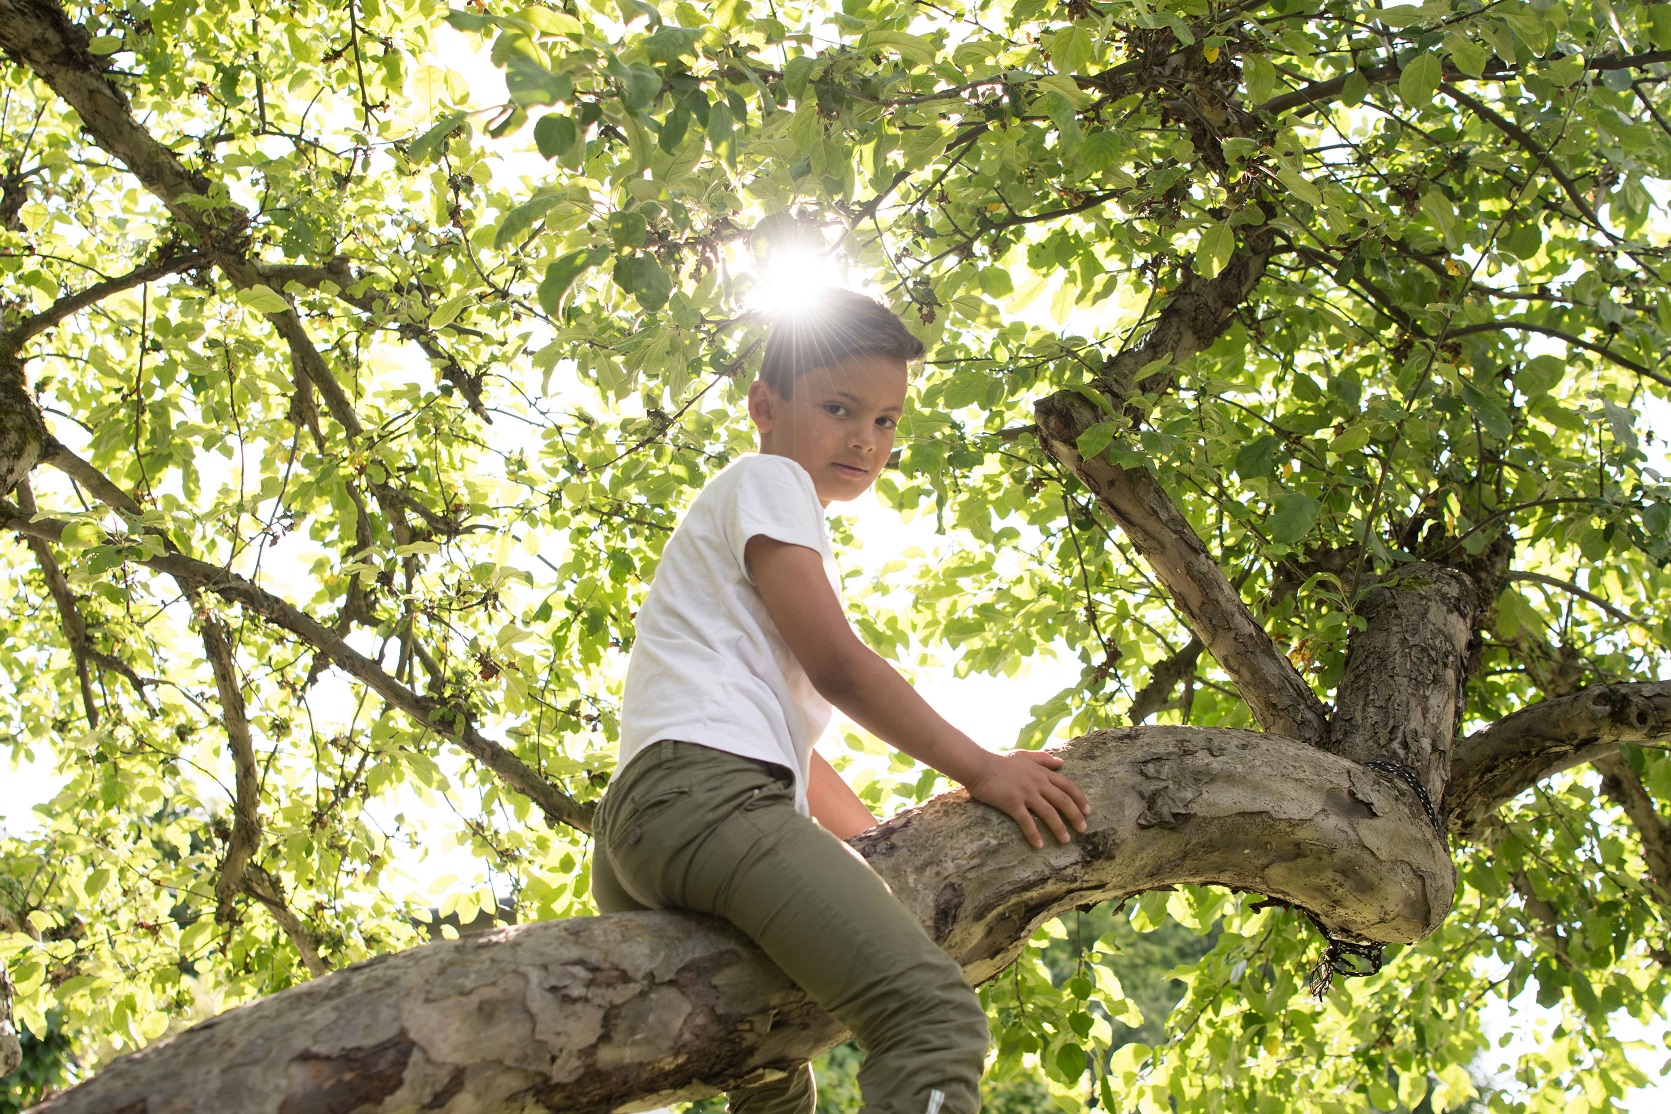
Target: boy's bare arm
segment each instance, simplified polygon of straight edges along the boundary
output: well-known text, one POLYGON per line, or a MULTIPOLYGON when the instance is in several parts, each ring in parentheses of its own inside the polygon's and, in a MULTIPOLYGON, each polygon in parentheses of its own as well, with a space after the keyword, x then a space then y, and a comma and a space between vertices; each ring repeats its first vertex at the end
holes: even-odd
POLYGON ((821 826, 841 839, 846 840, 876 825, 878 821, 852 789, 823 757, 814 751, 811 757, 811 770, 807 793, 808 806, 812 816, 821 826))
POLYGON ((769 614, 819 693, 877 737, 967 786, 972 796, 1009 814, 1036 848, 1044 845, 1033 817, 1038 817, 1063 844, 1069 840, 1069 825, 1082 832, 1089 806, 1078 786, 1056 771, 1063 762, 1047 752, 1019 751, 999 754, 983 749, 937 714, 888 663, 863 644, 852 630, 825 576, 820 555, 808 548, 762 536, 749 539, 744 557, 769 614))

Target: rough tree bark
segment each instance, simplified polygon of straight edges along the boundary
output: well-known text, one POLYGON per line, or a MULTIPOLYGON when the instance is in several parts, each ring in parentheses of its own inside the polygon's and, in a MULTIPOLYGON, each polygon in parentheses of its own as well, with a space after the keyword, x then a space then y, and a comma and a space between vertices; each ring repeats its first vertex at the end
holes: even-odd
MULTIPOLYGON (((88 1082, 37 1109, 41 1114, 348 1111, 602 1111, 696 1097, 811 1057, 845 1035, 742 937, 718 921, 686 914, 642 913, 532 924, 373 960, 223 1015, 108 1067, 88 1082)), ((1033 852, 1006 817, 957 793, 941 796, 853 841, 975 983, 1007 967, 1039 923, 1068 908, 1172 884, 1212 882, 1271 896, 1314 912, 1335 932, 1376 941, 1415 941, 1433 930, 1449 910, 1454 878, 1446 848, 1415 799, 1396 780, 1290 740, 1230 728, 1146 727, 1099 732, 1076 740, 1061 751, 1095 807, 1089 832, 1068 844, 1033 852)))

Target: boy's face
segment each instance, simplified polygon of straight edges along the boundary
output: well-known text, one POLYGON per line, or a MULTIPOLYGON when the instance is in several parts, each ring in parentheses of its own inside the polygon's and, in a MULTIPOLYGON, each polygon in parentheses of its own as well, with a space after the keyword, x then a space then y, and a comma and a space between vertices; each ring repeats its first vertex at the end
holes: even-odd
POLYGON ((788 400, 759 379, 749 386, 748 411, 761 436, 761 452, 793 459, 811 475, 821 504, 857 498, 872 485, 889 458, 905 399, 908 375, 905 362, 893 356, 859 355, 807 373, 796 382, 788 400))

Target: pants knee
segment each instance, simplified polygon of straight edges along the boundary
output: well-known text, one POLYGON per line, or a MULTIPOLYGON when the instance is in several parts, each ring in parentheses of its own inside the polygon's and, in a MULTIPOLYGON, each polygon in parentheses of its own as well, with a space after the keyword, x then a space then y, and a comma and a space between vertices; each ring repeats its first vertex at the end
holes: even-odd
POLYGON ((978 1075, 991 1041, 987 1017, 976 992, 963 978, 959 969, 948 962, 925 972, 913 972, 913 977, 895 982, 888 989, 888 1002, 876 1005, 862 1018, 847 1022, 866 1049, 893 1046, 933 1047, 961 1062, 967 1060, 978 1075))

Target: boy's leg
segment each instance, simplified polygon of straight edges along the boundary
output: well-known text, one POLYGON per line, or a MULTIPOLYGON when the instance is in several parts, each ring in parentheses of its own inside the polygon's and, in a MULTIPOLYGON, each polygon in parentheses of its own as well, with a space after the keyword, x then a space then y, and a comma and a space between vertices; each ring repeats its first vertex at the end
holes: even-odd
POLYGON ((641 811, 622 802, 611 814, 606 846, 622 886, 641 904, 714 913, 736 924, 823 1007, 854 1032, 868 1054, 859 1076, 867 1114, 974 1114, 988 1037, 985 1015, 959 969, 894 898, 877 875, 851 849, 794 809, 790 778, 761 763, 688 744, 666 744, 653 775, 641 777, 630 799, 644 801, 641 811))
POLYGON ((812 1114, 816 1109, 816 1087, 811 1064, 803 1063, 778 1080, 728 1092, 728 1114, 812 1114))

